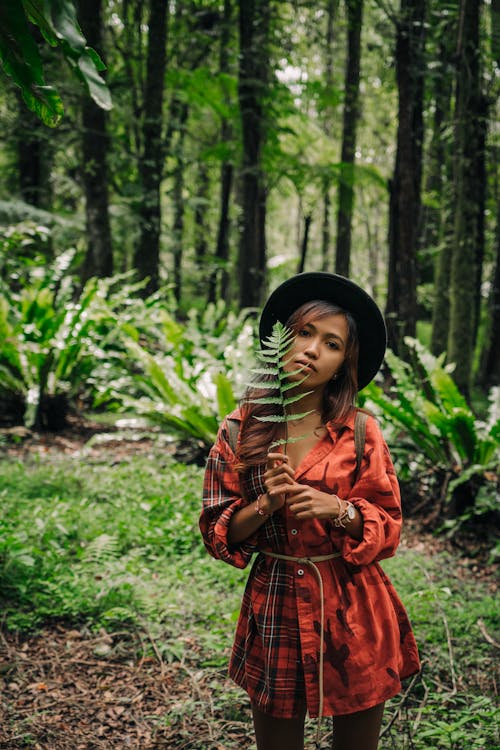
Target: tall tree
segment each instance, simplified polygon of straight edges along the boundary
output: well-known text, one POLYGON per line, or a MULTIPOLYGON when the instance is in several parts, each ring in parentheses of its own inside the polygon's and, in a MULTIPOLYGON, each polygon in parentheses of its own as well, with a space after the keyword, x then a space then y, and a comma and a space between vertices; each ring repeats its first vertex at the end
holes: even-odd
POLYGON ((454 124, 454 185, 455 189, 454 212, 454 236, 450 278, 450 323, 448 341, 448 359, 456 365, 454 376, 457 384, 466 395, 471 386, 473 356, 477 322, 476 316, 478 287, 481 259, 478 255, 478 231, 481 209, 480 205, 482 189, 478 181, 477 160, 484 143, 482 138, 483 102, 481 91, 479 48, 479 21, 481 0, 460 0, 460 8, 456 57, 457 63, 454 124))
POLYGON ((416 331, 417 306, 416 287, 416 254, 421 201, 420 197, 422 165, 423 121, 423 92, 426 0, 401 0, 400 14, 397 23, 396 48, 396 72, 398 92, 398 121, 396 158, 393 178, 390 185, 388 290, 386 308, 389 344, 396 352, 401 352, 404 335, 414 336, 416 331))
POLYGON ((348 24, 348 33, 347 56, 345 72, 344 105, 340 181, 338 191, 336 253, 335 266, 336 272, 345 276, 349 275, 351 239, 352 215, 354 202, 354 170, 356 146, 356 133, 359 114, 359 95, 362 21, 363 7, 363 0, 346 0, 348 24))
MULTIPOLYGON (((325 65, 324 78, 326 90, 327 102, 324 108, 322 120, 322 126, 326 136, 331 139, 333 132, 332 123, 334 115, 331 103, 334 90, 334 29, 339 0, 327 0, 326 9, 327 20, 325 42, 325 65)), ((331 196, 330 197, 331 179, 330 174, 324 173, 322 189, 323 194, 322 239, 321 245, 322 249, 322 268, 326 272, 329 267, 331 231, 330 226, 331 196)))
MULTIPOLYGON (((230 198, 233 180, 233 161, 229 158, 225 158, 221 164, 220 173, 220 182, 219 215, 214 265, 209 281, 208 302, 215 302, 218 291, 221 298, 226 299, 228 278, 227 264, 229 256, 230 202, 230 198)), ((232 10, 231 0, 224 0, 223 18, 220 27, 219 69, 222 80, 230 73, 229 50, 231 36, 232 10)), ((220 136, 221 143, 227 147, 232 137, 232 128, 228 118, 224 116, 221 123, 220 136)), ((230 99, 226 92, 225 98, 226 102, 230 99)))
POLYGON ((490 325, 484 368, 482 375, 482 382, 487 387, 497 386, 500 382, 500 202, 498 194, 497 197, 496 237, 495 235, 496 252, 495 269, 488 308, 490 325))
POLYGON ((449 326, 449 292, 450 270, 453 235, 452 155, 451 140, 447 134, 451 118, 451 109, 454 72, 452 62, 454 49, 456 45, 456 15, 447 13, 443 18, 439 5, 435 10, 434 33, 439 35, 436 41, 436 57, 430 82, 433 107, 432 129, 427 162, 426 188, 427 204, 424 208, 421 229, 420 247, 427 252, 435 252, 434 281, 434 294, 432 314, 431 350, 437 356, 446 351, 449 326))
MULTIPOLYGON (((99 106, 87 94, 82 103, 82 172, 85 195, 87 242, 87 248, 82 273, 82 280, 85 281, 92 276, 106 277, 113 274, 113 257, 111 232, 109 215, 107 154, 109 146, 106 111, 99 106)), ((79 0, 79 19, 89 43, 102 55, 103 49, 102 24, 102 0, 79 0)))
POLYGON ((264 295, 266 264, 266 244, 265 229, 267 192, 262 165, 262 151, 266 132, 264 102, 268 86, 269 68, 269 32, 271 9, 270 0, 239 0, 240 57, 238 87, 238 94, 241 116, 243 153, 241 197, 242 209, 239 257, 239 301, 241 307, 254 307, 260 304, 264 295))
POLYGON ((164 150, 162 141, 163 121, 164 82, 167 60, 167 37, 169 4, 163 0, 149 0, 148 41, 143 108, 144 114, 142 124, 142 153, 139 167, 142 196, 139 208, 140 226, 140 235, 134 256, 134 265, 140 277, 149 279, 143 293, 150 294, 158 288, 161 221, 160 189, 163 172, 164 150))

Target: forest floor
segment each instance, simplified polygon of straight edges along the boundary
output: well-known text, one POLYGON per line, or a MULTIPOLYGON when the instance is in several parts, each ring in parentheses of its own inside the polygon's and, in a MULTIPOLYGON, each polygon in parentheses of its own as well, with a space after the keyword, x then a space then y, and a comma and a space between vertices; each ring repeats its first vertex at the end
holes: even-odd
MULTIPOLYGON (((225 668, 219 666, 200 668, 200 643, 186 634, 180 659, 166 659, 146 627, 129 627, 113 632, 102 630, 97 633, 74 624, 56 621, 35 633, 16 633, 0 628, 0 750, 110 750, 114 748, 131 748, 135 750, 229 750, 233 748, 252 749, 250 716, 244 695, 228 681, 225 668), (214 701, 214 685, 218 696, 214 701)), ((42 435, 25 431, 11 432, 2 447, 13 460, 56 453, 78 454, 85 445, 87 451, 99 453, 109 449, 113 461, 151 449, 151 437, 137 433, 123 436, 107 426, 75 420, 70 429, 59 435, 42 435)), ((418 520, 412 519, 406 523, 402 545, 431 558, 444 550, 452 556, 456 565, 456 575, 466 581, 475 579, 494 594, 496 587, 495 567, 489 563, 472 535, 453 543, 428 532, 418 520)), ((481 694, 481 675, 470 675, 470 685, 461 685, 462 690, 481 694)), ((479 622, 481 635, 494 651, 500 648, 493 635, 479 622)), ((485 691, 491 694, 493 677, 483 674, 485 691)), ((394 740, 387 747, 414 747, 394 740)), ((324 728, 325 747, 329 746, 330 736, 324 728)), ((173 453, 176 448, 170 443, 166 448, 173 453)))

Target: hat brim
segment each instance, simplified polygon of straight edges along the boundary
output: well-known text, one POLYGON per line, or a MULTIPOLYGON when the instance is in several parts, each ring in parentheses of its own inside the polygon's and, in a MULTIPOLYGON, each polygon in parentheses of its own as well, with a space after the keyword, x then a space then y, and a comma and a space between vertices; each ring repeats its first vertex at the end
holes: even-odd
POLYGON ((371 296, 355 283, 340 275, 322 272, 307 272, 291 277, 274 290, 269 297, 262 311, 259 327, 261 343, 271 334, 273 326, 278 320, 284 324, 293 312, 304 303, 315 300, 323 300, 336 305, 351 313, 356 322, 359 342, 358 381, 358 390, 364 388, 374 377, 382 364, 387 344, 387 331, 382 313, 371 296))

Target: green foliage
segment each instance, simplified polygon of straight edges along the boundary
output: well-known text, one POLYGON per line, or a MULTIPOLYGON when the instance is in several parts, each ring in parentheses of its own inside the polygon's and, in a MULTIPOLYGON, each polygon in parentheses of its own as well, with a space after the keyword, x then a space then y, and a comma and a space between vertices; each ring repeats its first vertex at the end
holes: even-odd
POLYGON ((203 553, 197 527, 201 477, 200 470, 195 467, 187 469, 170 462, 158 451, 154 461, 138 459, 108 468, 86 457, 69 466, 66 459, 28 464, 0 462, 0 494, 3 510, 0 522, 0 573, 2 580, 2 609, 9 627, 31 627, 49 617, 69 617, 103 623, 117 617, 117 607, 122 611, 118 619, 135 620, 142 612, 160 620, 168 610, 168 586, 165 590, 158 577, 170 556, 184 554, 194 560, 203 553))
POLYGON ((40 409, 45 398, 63 394, 73 395, 83 388, 86 379, 92 371, 97 352, 96 344, 92 337, 101 321, 110 319, 110 312, 104 301, 109 283, 90 278, 77 300, 72 278, 65 275, 73 254, 69 252, 59 257, 53 268, 45 269, 43 276, 18 293, 5 292, 5 296, 0 301, 0 331, 4 334, 0 340, 0 390, 24 396, 30 409, 27 418, 28 424, 40 419, 40 409))
POLYGON ((221 315, 221 305, 210 305, 199 317, 192 313, 185 325, 179 322, 164 308, 159 307, 156 335, 147 345, 139 341, 139 335, 132 324, 125 326, 119 321, 122 334, 121 338, 129 357, 122 363, 128 372, 112 384, 102 384, 100 399, 113 399, 121 409, 132 411, 163 427, 175 435, 196 440, 206 449, 214 442, 220 422, 236 405, 235 388, 242 382, 248 363, 253 336, 251 327, 245 322, 245 315, 221 315))
POLYGON ((0 7, 0 56, 5 72, 21 89, 25 104, 47 125, 54 128, 63 116, 63 106, 59 95, 54 87, 46 85, 42 63, 37 45, 29 27, 29 22, 37 26, 45 39, 52 47, 59 48, 76 76, 81 80, 96 103, 105 109, 111 109, 110 92, 99 73, 106 68, 96 51, 87 46, 78 24, 74 3, 70 0, 5 0, 0 7))
POLYGON ((392 384, 387 395, 378 384, 372 383, 363 391, 363 402, 378 411, 387 428, 389 442, 404 476, 413 462, 442 472, 446 482, 444 489, 449 502, 462 484, 467 485, 473 500, 479 488, 482 488, 483 508, 480 512, 484 512, 484 499, 490 497, 489 511, 494 509, 495 486, 500 459, 500 417, 499 410, 500 388, 492 389, 488 422, 479 421, 451 377, 452 367, 443 365, 444 356, 436 358, 417 340, 406 338, 406 343, 412 355, 412 364, 403 361, 388 350, 386 357, 391 373, 392 384), (472 480, 476 480, 478 485, 474 491, 472 480))

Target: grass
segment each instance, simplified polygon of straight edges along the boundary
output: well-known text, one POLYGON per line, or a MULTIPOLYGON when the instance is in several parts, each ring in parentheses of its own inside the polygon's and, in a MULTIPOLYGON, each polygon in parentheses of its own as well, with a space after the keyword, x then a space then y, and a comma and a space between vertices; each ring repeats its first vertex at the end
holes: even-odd
MULTIPOLYGON (((32 630, 58 619, 92 628, 145 627, 166 663, 185 660, 188 651, 197 668, 214 677, 213 700, 219 701, 228 717, 241 709, 242 693, 218 686, 217 676, 226 666, 246 573, 212 560, 204 550, 197 527, 201 491, 202 469, 175 463, 167 456, 155 451, 148 456, 130 456, 114 465, 104 451, 102 457, 53 455, 42 459, 0 460, 0 500, 3 510, 0 522, 0 604, 6 629, 32 630)), ((494 700, 493 647, 499 614, 490 582, 474 580, 456 557, 442 551, 431 556, 419 550, 402 548, 395 558, 383 562, 410 614, 424 663, 423 674, 413 684, 404 702, 395 698, 387 707, 386 720, 395 719, 382 738, 381 750, 435 748, 489 750, 500 747, 494 700)), ((179 715, 200 710, 200 706, 180 705, 179 715)))

